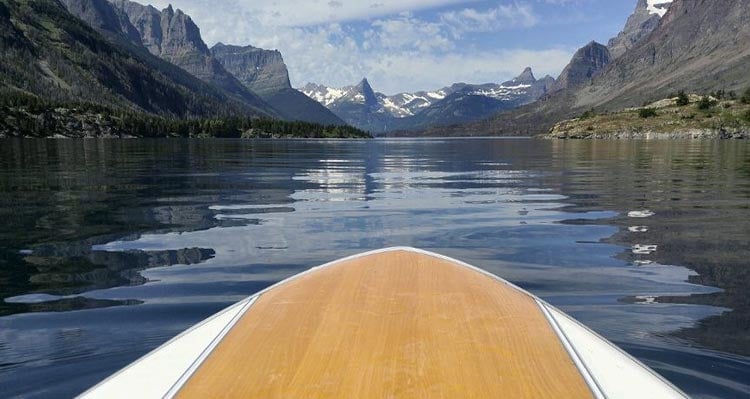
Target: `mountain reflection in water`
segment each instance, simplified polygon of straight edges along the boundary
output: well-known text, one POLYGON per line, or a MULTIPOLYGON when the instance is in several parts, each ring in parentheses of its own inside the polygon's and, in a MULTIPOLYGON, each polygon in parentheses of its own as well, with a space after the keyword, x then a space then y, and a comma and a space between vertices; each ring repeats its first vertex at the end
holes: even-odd
POLYGON ((746 397, 750 387, 750 294, 750 144, 727 142, 578 142, 488 139, 447 140, 295 141, 172 140, 6 140, 0 142, 0 295, 0 380, 8 396, 42 397, 74 395, 221 308, 309 267, 365 250, 400 245, 420 247, 462 259, 512 281, 555 304, 615 342, 696 397, 746 397))

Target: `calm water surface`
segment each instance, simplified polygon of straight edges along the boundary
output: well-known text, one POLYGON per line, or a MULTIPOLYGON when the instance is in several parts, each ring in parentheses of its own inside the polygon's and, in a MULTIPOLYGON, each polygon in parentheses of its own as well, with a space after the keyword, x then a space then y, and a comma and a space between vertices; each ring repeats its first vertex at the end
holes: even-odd
POLYGON ((488 139, 463 140, 277 141, 170 140, 0 141, 0 311, 0 397, 63 397, 77 394, 219 309, 314 265, 370 249, 404 245, 432 250, 469 262, 508 279, 555 304, 627 350, 695 397, 750 397, 750 144, 742 142, 577 142, 488 139))

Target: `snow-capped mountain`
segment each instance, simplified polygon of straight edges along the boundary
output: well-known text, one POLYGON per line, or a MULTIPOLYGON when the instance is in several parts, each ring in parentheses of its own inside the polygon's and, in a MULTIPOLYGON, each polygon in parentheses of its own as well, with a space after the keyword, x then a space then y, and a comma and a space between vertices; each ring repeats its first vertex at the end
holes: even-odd
POLYGON ((366 79, 356 85, 339 88, 335 88, 309 83, 300 89, 303 93, 327 107, 346 122, 360 128, 377 133, 395 130, 404 130, 471 121, 482 118, 500 110, 514 108, 534 101, 547 92, 555 81, 553 77, 547 76, 537 81, 530 67, 526 68, 518 77, 500 84, 493 83, 477 84, 458 83, 437 90, 399 93, 390 96, 374 91, 366 79))
MULTIPOLYGON (((422 109, 428 107, 438 101, 443 99, 447 94, 443 89, 432 92, 400 93, 392 96, 388 96, 382 93, 376 92, 374 94, 380 104, 393 116, 397 118, 402 118, 415 115, 422 109)), ((327 107, 330 107, 341 98, 352 98, 356 100, 356 95, 362 95, 362 87, 364 81, 369 88, 369 82, 365 79, 360 84, 339 88, 333 88, 318 84, 310 83, 300 89, 305 94, 327 107)))
POLYGON ((428 92, 422 91, 414 93, 401 93, 391 96, 382 95, 382 101, 385 108, 396 118, 403 118, 416 115, 424 109, 445 98, 448 94, 444 88, 440 90, 428 92))
POLYGON ((308 83, 307 85, 299 89, 300 90, 309 97, 327 107, 335 101, 345 95, 348 88, 335 89, 323 85, 319 85, 312 83, 308 83))
POLYGON ((309 83, 299 90, 309 97, 321 103, 350 125, 372 132, 381 132, 392 129, 394 117, 384 104, 385 95, 375 92, 366 78, 357 84, 341 88, 331 88, 326 86, 309 83))

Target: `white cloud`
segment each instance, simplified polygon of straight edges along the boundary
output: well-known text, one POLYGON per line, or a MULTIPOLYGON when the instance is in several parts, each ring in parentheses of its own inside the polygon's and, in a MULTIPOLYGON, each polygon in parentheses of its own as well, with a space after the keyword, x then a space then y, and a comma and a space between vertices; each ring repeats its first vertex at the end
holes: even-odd
POLYGON ((497 52, 482 52, 470 54, 451 54, 439 56, 412 57, 408 54, 387 54, 371 60, 366 65, 370 82, 376 89, 380 89, 391 95, 399 91, 415 91, 419 89, 435 89, 448 84, 457 82, 480 83, 505 81, 517 75, 527 66, 532 66, 539 77, 548 74, 557 74, 570 59, 571 51, 559 49, 547 50, 505 50, 497 52))
POLYGON ((409 14, 404 14, 395 18, 381 19, 372 22, 370 29, 364 32, 363 49, 368 50, 414 50, 423 53, 428 53, 432 51, 447 51, 455 48, 454 42, 447 36, 444 28, 441 24, 424 21, 414 18, 409 14))
MULTIPOLYGON (((500 82, 516 76, 525 66, 532 66, 537 75, 557 74, 569 60, 574 49, 551 47, 534 50, 502 48, 480 50, 464 37, 475 32, 495 32, 507 29, 529 27, 539 22, 529 3, 514 2, 509 5, 492 5, 485 13, 460 5, 453 12, 440 8, 431 13, 418 13, 420 9, 468 2, 464 0, 369 0, 365 1, 331 0, 311 0, 304 2, 289 0, 260 1, 240 0, 224 0, 219 8, 214 0, 171 0, 174 5, 192 16, 201 29, 203 37, 209 45, 220 42, 281 50, 289 69, 293 85, 298 87, 309 81, 338 87, 355 83, 363 77, 368 77, 375 89, 387 93, 434 89, 460 81, 473 83, 500 82), (368 19, 349 22, 361 18, 368 19)), ((169 0, 152 0, 159 7, 165 7, 169 0)))
POLYGON ((507 5, 498 5, 497 7, 484 10, 478 10, 474 8, 465 8, 461 10, 445 12, 441 14, 440 18, 442 22, 450 26, 455 33, 476 32, 494 32, 506 29, 521 27, 526 28, 536 25, 538 21, 537 17, 534 13, 532 7, 528 4, 523 4, 516 3, 507 5))
POLYGON ((220 0, 150 0, 156 7, 165 7, 170 3, 182 8, 190 14, 202 10, 219 14, 251 14, 258 20, 269 25, 288 26, 297 27, 375 18, 407 11, 415 11, 445 6, 454 4, 469 3, 476 0, 302 0, 220 0))

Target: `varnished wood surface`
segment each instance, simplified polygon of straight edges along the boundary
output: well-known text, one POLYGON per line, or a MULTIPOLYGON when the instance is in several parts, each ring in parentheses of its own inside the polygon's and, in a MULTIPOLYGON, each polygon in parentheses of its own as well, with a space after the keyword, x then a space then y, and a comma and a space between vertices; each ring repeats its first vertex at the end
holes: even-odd
POLYGON ((585 382, 533 298, 478 272, 435 257, 407 251, 392 251, 341 262, 295 279, 262 295, 219 344, 176 395, 183 398, 587 398, 592 396, 585 382))

